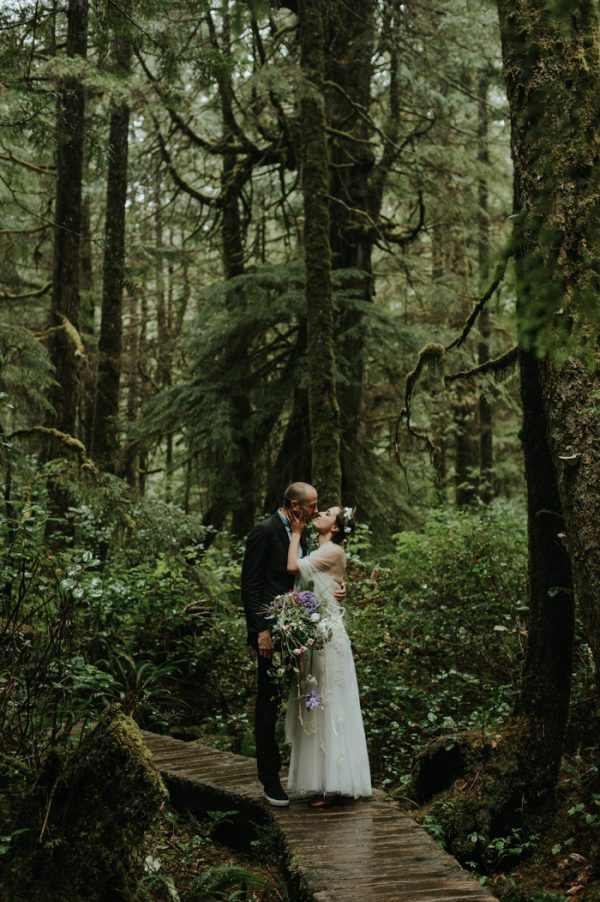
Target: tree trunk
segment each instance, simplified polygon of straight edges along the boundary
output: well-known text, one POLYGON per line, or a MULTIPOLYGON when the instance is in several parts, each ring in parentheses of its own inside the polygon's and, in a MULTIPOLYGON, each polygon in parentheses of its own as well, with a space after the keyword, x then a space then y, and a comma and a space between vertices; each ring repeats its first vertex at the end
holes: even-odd
MULTIPOLYGON (((56 165, 57 169, 51 315, 53 324, 57 329, 50 343, 50 356, 55 369, 56 384, 49 398, 55 411, 50 423, 67 434, 76 435, 78 400, 78 360, 82 353, 79 339, 80 277, 80 250, 82 219, 82 184, 85 118, 85 94, 83 86, 76 78, 65 78, 58 87, 56 165)), ((88 0, 69 0, 66 51, 68 57, 86 57, 87 47, 88 0)))
MULTIPOLYGON (((252 437, 253 416, 248 387, 251 383, 251 372, 248 357, 248 347, 245 337, 241 336, 230 348, 231 360, 240 373, 237 383, 238 389, 231 398, 232 418, 232 431, 235 438, 236 456, 234 477, 236 484, 235 496, 229 499, 229 504, 232 509, 232 531, 239 536, 245 536, 254 525, 255 501, 254 451, 252 437)), ((244 273, 244 249, 239 207, 239 190, 234 181, 237 160, 234 155, 225 155, 223 160, 222 189, 224 200, 222 230, 224 275, 227 280, 244 273)), ((234 316, 245 306, 245 301, 239 290, 229 292, 227 302, 234 316)))
MULTIPOLYGON (((506 82, 511 114, 516 200, 515 248, 518 266, 519 323, 522 341, 538 358, 533 371, 549 456, 552 460, 557 503, 543 508, 564 513, 566 530, 558 518, 547 541, 547 567, 557 556, 557 535, 564 532, 578 602, 598 674, 600 667, 600 473, 597 451, 600 417, 590 400, 600 387, 597 320, 600 285, 595 261, 600 257, 599 209, 600 183, 600 143, 597 137, 597 123, 600 116, 600 30, 596 3, 582 0, 549 9, 545 0, 498 1, 506 82)), ((565 570, 553 584, 553 599, 544 598, 544 613, 549 617, 555 600, 569 608, 571 586, 565 570)), ((557 638, 563 660, 570 655, 571 632, 566 628, 557 638)), ((533 587, 540 574, 531 572, 533 587)), ((564 622, 564 617, 556 625, 557 634, 564 622)), ((559 653, 555 647, 548 655, 559 653)))
MULTIPOLYGON (((126 419, 129 424, 133 424, 137 417, 139 409, 139 377, 138 373, 139 357, 138 319, 136 295, 134 291, 128 292, 126 340, 125 360, 126 364, 126 419)), ((136 467, 138 452, 138 444, 128 441, 123 450, 120 462, 119 475, 126 480, 133 489, 137 487, 137 471, 136 467)))
POLYGON ((331 266, 329 202, 329 173, 325 105, 323 91, 324 67, 324 40, 323 17, 325 0, 300 0, 298 7, 298 20, 301 63, 304 76, 300 105, 302 136, 302 180, 304 199, 304 229, 309 381, 309 412, 311 439, 312 477, 321 497, 329 504, 341 501, 340 427, 340 413, 336 395, 331 266))
POLYGON ((345 379, 337 387, 341 416, 341 444, 342 486, 344 498, 354 502, 358 496, 357 475, 360 471, 359 444, 359 428, 362 404, 364 363, 364 315, 355 302, 372 301, 373 283, 371 256, 373 241, 373 203, 369 180, 374 163, 373 148, 368 142, 374 132, 366 112, 369 108, 374 36, 373 19, 373 0, 359 0, 350 5, 340 0, 330 0, 325 6, 325 37, 327 48, 325 63, 327 117, 329 126, 335 130, 329 141, 330 179, 330 240, 333 268, 354 271, 343 282, 349 297, 344 298, 344 290, 338 293, 340 304, 335 321, 337 359, 343 362, 345 379))
MULTIPOLYGON (((110 472, 115 472, 118 447, 118 423, 121 371, 121 358, 125 248, 125 211, 128 181, 128 151, 129 107, 126 102, 115 107, 111 113, 109 132, 109 148, 104 245, 102 306, 100 330, 98 371, 94 411, 91 454, 102 467, 110 472)), ((114 73, 125 77, 130 70, 131 48, 129 37, 123 30, 129 25, 123 20, 130 7, 130 0, 124 0, 123 10, 109 7, 112 26, 114 30, 114 73)))
MULTIPOLYGON (((245 536, 254 524, 256 503, 254 462, 255 456, 253 437, 254 424, 252 407, 248 390, 252 377, 246 336, 242 335, 229 347, 225 367, 234 367, 238 374, 235 391, 230 398, 230 425, 234 450, 229 472, 216 468, 217 481, 212 488, 212 502, 204 517, 204 522, 221 529, 228 513, 232 514, 232 530, 235 535, 245 536)), ((221 230, 223 273, 226 281, 245 273, 244 254, 245 228, 240 216, 240 196, 245 182, 240 178, 239 161, 235 153, 225 153, 223 157, 221 176, 221 230)), ((222 120, 222 139, 225 144, 235 139, 237 125, 234 113, 232 84, 229 76, 221 75, 218 80, 222 120)), ((221 51, 226 55, 231 54, 230 17, 227 0, 223 0, 221 7, 222 24, 221 51)), ((245 309, 245 299, 241 290, 232 288, 226 295, 226 305, 235 319, 245 309)))
MULTIPOLYGON (((478 91, 478 161, 481 168, 478 183, 478 260, 480 291, 481 295, 487 290, 489 278, 490 231, 487 174, 489 168, 487 99, 488 91, 488 78, 482 71, 479 76, 478 91)), ((479 481, 478 492, 480 500, 484 503, 489 503, 494 496, 493 475, 493 404, 484 390, 479 392, 479 481)), ((491 318, 487 305, 480 314, 479 323, 478 364, 486 363, 490 358, 489 340, 491 331, 491 318)))
MULTIPOLYGON (((282 493, 286 486, 294 481, 304 481, 312 484, 312 472, 310 452, 309 408, 307 389, 297 382, 294 386, 292 407, 275 463, 269 473, 266 498, 264 507, 266 511, 271 511, 282 502, 282 493)), ((306 319, 300 319, 297 341, 292 362, 293 369, 297 372, 307 352, 307 336, 306 319)))
POLYGON ((504 67, 510 111, 515 190, 514 246, 517 274, 518 318, 521 342, 521 392, 524 415, 522 436, 527 484, 529 556, 529 619, 528 644, 518 716, 507 726, 495 752, 453 806, 447 833, 450 851, 466 851, 469 832, 506 833, 508 828, 552 798, 564 743, 571 684, 575 592, 598 674, 600 662, 600 473, 597 451, 600 418, 592 399, 600 387, 597 318, 600 287, 595 261, 600 259, 599 207, 600 185, 600 142, 596 134, 600 113, 600 28, 594 0, 580 0, 550 7, 545 0, 498 0, 504 67))
POLYGON ((475 478, 477 431, 475 416, 476 407, 472 393, 465 386, 459 385, 454 388, 454 396, 452 401, 455 438, 455 474, 454 478, 455 488, 455 502, 458 507, 473 503, 475 499, 475 478))
POLYGON ((523 674, 519 711, 527 716, 531 738, 529 754, 531 771, 535 776, 532 792, 552 789, 557 779, 568 713, 570 695, 574 622, 574 609, 569 558, 558 536, 564 530, 561 506, 548 439, 548 423, 544 408, 540 375, 544 365, 530 352, 521 352, 521 395, 523 407, 522 443, 524 455, 528 510, 528 541, 529 605, 527 651, 523 674))

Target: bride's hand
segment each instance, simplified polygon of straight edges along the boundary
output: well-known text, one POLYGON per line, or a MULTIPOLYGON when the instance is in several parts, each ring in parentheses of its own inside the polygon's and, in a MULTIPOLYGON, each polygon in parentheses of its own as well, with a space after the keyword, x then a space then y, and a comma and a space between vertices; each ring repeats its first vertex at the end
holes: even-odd
POLYGON ((290 523, 291 527, 292 534, 296 534, 301 535, 303 531, 305 525, 305 521, 301 513, 292 512, 291 519, 290 523))

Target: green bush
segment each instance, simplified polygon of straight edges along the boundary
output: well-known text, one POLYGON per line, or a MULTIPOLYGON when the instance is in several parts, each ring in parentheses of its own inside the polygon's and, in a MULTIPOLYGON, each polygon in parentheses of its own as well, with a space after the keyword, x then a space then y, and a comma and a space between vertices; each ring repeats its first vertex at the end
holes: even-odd
POLYGON ((375 776, 393 788, 408 782, 411 759, 417 747, 439 733, 463 729, 484 730, 501 722, 512 709, 522 658, 526 609, 526 544, 524 515, 520 507, 498 502, 485 509, 442 508, 430 516, 421 532, 404 532, 395 536, 395 551, 380 563, 367 565, 354 558, 346 620, 355 653, 365 723, 375 776))

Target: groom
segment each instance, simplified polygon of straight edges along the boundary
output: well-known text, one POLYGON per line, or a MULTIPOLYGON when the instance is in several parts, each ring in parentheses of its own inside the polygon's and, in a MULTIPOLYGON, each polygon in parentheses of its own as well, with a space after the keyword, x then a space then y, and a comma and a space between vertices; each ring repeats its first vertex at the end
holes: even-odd
MULTIPOLYGON (((299 517, 307 520, 317 512, 318 495, 315 487, 303 482, 294 482, 285 490, 282 506, 271 516, 257 525, 248 535, 242 569, 241 588, 247 623, 248 642, 257 652, 258 678, 255 719, 256 754, 259 780, 263 784, 265 797, 270 804, 283 807, 289 805, 289 800, 280 783, 279 772, 281 765, 280 753, 275 734, 278 714, 281 701, 281 692, 276 678, 273 660, 274 646, 263 610, 277 595, 285 593, 293 587, 294 575, 287 572, 287 562, 292 520, 299 517)), ((307 552, 307 540, 304 531, 301 537, 301 556, 307 552)))

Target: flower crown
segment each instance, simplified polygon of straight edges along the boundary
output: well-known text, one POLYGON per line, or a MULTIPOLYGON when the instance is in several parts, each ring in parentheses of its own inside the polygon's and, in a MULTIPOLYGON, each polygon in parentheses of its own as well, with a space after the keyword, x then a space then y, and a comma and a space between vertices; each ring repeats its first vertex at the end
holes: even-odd
POLYGON ((349 524, 349 522, 352 518, 354 514, 355 508, 349 507, 344 507, 342 513, 342 519, 344 526, 344 533, 348 534, 352 532, 352 528, 349 524))

